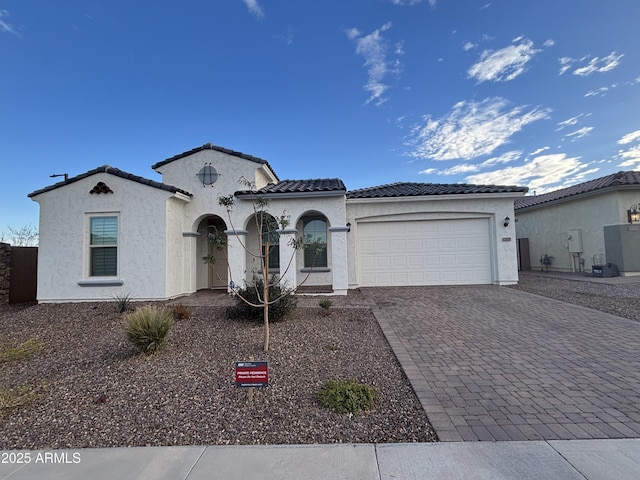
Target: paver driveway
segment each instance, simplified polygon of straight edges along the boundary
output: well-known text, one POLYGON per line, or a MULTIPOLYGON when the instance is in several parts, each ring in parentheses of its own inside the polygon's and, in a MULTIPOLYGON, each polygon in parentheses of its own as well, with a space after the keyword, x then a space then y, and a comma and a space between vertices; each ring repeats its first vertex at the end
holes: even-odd
POLYGON ((640 437, 640 323, 592 310, 502 287, 493 286, 397 287, 361 289, 375 305, 374 312, 441 441, 574 439, 640 437))

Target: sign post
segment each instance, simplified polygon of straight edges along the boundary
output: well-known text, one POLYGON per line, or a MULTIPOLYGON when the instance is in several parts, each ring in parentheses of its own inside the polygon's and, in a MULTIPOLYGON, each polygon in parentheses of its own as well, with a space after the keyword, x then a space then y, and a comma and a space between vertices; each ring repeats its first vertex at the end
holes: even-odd
POLYGON ((254 388, 263 388, 268 387, 269 382, 268 361, 251 361, 237 361, 235 364, 235 383, 237 388, 248 388, 248 398, 251 403, 253 398, 254 388))

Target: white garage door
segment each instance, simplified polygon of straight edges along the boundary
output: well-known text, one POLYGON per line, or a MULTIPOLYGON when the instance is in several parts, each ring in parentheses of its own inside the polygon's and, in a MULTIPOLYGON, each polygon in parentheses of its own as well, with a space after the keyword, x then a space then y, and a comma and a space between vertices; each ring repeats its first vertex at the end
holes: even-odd
POLYGON ((492 283, 490 249, 489 219, 461 219, 457 220, 412 221, 363 223, 358 223, 358 254, 360 261, 360 286, 488 284, 492 283))

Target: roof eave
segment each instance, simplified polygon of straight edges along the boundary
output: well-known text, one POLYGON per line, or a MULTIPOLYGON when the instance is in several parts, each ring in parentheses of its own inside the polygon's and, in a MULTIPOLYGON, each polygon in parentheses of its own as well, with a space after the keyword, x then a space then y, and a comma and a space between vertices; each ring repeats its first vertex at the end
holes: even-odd
POLYGON ((519 192, 499 192, 485 193, 441 194, 419 195, 386 196, 384 197, 347 197, 347 202, 352 203, 366 203, 387 202, 410 201, 432 201, 455 200, 468 200, 472 198, 481 199, 499 198, 504 199, 516 199, 526 195, 525 191, 519 192))
POLYGON ((346 190, 335 190, 330 191, 319 191, 297 192, 254 192, 238 191, 233 194, 240 199, 246 199, 249 197, 257 197, 271 199, 294 198, 307 198, 311 197, 315 198, 320 197, 342 197, 346 195, 346 190))
POLYGON ((634 184, 629 185, 612 185, 605 187, 564 197, 530 205, 520 207, 516 206, 514 207, 516 212, 524 212, 552 206, 559 204, 596 196, 622 190, 640 190, 640 185, 634 184))
POLYGON ((267 160, 237 151, 229 149, 208 143, 203 145, 173 156, 157 163, 151 166, 152 169, 157 171, 161 167, 175 161, 205 150, 212 150, 234 156, 257 163, 268 169, 276 180, 279 181, 279 178, 267 160))
POLYGON ((43 188, 30 193, 27 196, 32 199, 37 196, 57 189, 79 181, 102 173, 107 174, 121 178, 153 188, 165 191, 170 194, 180 194, 189 198, 194 195, 177 187, 159 182, 126 172, 108 165, 103 165, 87 172, 80 174, 68 179, 43 188))

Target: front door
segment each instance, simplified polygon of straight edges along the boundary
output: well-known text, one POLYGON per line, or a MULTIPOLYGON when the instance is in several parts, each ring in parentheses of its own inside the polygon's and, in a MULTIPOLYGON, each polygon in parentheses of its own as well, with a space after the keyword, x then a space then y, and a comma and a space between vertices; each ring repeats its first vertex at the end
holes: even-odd
POLYGON ((208 287, 217 289, 220 288, 226 288, 228 284, 228 268, 226 234, 224 234, 226 227, 225 223, 220 218, 213 218, 208 221, 207 232, 218 235, 224 242, 221 248, 208 242, 208 249, 207 254, 215 257, 216 261, 208 265, 208 287))

